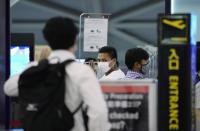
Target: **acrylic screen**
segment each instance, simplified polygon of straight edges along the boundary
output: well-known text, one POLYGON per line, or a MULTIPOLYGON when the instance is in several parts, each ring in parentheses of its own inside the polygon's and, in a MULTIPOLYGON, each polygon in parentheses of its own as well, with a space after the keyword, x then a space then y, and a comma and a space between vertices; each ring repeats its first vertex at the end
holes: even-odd
POLYGON ((19 73, 23 70, 24 70, 27 65, 30 61, 30 47, 28 46, 11 46, 10 55, 10 75, 17 74, 15 73, 19 73))

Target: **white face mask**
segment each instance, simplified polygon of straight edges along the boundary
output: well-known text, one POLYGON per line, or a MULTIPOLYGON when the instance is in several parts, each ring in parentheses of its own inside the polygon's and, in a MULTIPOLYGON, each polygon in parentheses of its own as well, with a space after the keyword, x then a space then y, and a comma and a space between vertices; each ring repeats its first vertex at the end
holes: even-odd
POLYGON ((98 62, 98 66, 97 73, 98 78, 102 77, 106 72, 110 70, 109 63, 110 62, 98 62))
POLYGON ((145 77, 150 78, 150 65, 149 64, 147 65, 143 65, 141 71, 141 72, 145 77))

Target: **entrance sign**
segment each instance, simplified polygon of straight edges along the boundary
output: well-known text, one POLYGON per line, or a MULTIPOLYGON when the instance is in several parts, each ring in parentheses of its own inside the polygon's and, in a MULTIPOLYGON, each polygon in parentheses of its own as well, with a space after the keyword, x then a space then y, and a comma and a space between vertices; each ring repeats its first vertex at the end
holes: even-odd
POLYGON ((159 20, 159 42, 158 59, 159 63, 158 80, 158 125, 158 131, 192 131, 194 128, 194 94, 193 96, 194 91, 193 82, 195 75, 196 48, 193 35, 194 27, 191 22, 191 15, 187 14, 176 14, 172 15, 160 15, 159 20))

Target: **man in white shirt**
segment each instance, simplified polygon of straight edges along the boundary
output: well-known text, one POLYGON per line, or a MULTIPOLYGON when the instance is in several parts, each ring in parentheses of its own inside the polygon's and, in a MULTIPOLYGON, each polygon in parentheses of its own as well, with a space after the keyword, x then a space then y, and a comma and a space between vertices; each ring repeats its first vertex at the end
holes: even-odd
MULTIPOLYGON (((87 114, 89 118, 88 126, 90 131, 108 131, 110 127, 108 120, 108 112, 104 98, 99 84, 94 73, 91 68, 86 65, 80 64, 82 63, 73 62, 65 67, 65 72, 66 70, 67 75, 65 79, 66 83, 65 103, 72 113, 79 105, 82 101, 88 106, 88 110, 87 114)), ((61 17, 54 17, 49 20, 46 24, 44 28, 43 33, 44 37, 47 41, 52 50, 50 56, 48 57, 49 61, 53 63, 55 59, 53 58, 57 58, 62 62, 68 59, 75 59, 74 53, 76 49, 75 40, 78 31, 73 22, 69 19, 61 17)), ((18 96, 18 85, 19 75, 15 75, 9 78, 6 82, 4 88, 5 93, 9 96, 18 96)), ((74 116, 75 121, 75 125, 71 131, 85 131, 83 123, 82 113, 80 109, 74 116)), ((37 62, 33 62, 28 66, 36 65, 39 63, 37 62)))
POLYGON ((99 72, 100 75, 104 75, 98 80, 118 80, 125 77, 125 75, 118 66, 117 55, 116 49, 112 47, 108 46, 105 46, 101 48, 98 53, 98 65, 97 76, 99 72))

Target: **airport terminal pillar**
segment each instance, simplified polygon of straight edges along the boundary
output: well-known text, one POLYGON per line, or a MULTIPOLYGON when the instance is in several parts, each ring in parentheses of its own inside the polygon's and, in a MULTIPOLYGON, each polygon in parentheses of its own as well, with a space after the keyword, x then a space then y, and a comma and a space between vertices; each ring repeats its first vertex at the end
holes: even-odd
POLYGON ((194 37, 195 33, 194 30, 195 26, 192 21, 194 21, 193 17, 189 14, 175 14, 171 15, 159 15, 158 36, 159 47, 158 54, 158 61, 159 65, 158 74, 158 131, 193 131, 195 128, 193 116, 194 114, 194 91, 193 80, 195 76, 196 46, 194 37))

